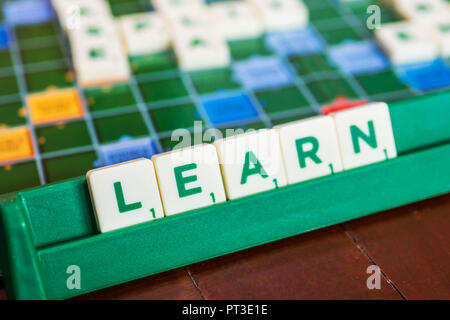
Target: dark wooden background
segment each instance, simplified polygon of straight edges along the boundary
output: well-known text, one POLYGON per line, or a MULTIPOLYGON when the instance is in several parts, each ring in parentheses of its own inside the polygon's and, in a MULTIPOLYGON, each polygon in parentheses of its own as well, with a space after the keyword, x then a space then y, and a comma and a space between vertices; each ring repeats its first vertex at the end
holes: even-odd
MULTIPOLYGON (((450 299, 450 193, 443 196, 380 213, 353 221, 297 236, 193 265, 106 289, 79 297, 83 299, 450 299), (367 275, 366 268, 373 264, 379 265, 382 272, 381 290, 369 290, 366 285, 367 275)), ((7 299, 3 283, 0 282, 0 299, 7 299)))

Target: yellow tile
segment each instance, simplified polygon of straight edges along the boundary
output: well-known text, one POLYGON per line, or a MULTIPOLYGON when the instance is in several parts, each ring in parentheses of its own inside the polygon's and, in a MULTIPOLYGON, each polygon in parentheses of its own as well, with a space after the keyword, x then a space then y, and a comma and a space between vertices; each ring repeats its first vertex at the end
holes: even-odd
POLYGON ((54 123, 83 117, 84 113, 77 89, 70 89, 54 89, 39 93, 28 95, 27 100, 32 123, 36 124, 54 123))
POLYGON ((28 127, 17 127, 19 128, 0 129, 0 163, 11 163, 16 161, 33 157, 34 153, 31 141, 30 134, 28 127))

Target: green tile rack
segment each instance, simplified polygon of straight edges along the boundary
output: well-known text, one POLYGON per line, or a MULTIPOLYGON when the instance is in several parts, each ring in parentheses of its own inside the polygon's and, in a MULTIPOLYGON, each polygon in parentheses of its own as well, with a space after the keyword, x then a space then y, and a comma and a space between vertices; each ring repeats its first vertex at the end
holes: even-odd
POLYGON ((85 178, 74 179, 4 196, 0 199, 0 264, 9 297, 13 299, 64 299, 259 245, 439 195, 450 192, 450 91, 447 90, 389 104, 389 108, 399 157, 394 159, 271 191, 99 235, 96 229, 92 207, 85 178), (81 289, 67 289, 68 267, 77 265, 81 271, 81 289))

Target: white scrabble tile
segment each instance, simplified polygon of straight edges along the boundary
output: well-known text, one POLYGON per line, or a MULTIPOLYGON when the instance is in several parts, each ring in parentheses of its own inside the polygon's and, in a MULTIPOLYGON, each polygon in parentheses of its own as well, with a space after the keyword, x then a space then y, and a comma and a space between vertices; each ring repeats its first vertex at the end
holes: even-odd
POLYGON ((215 141, 215 145, 219 155, 227 198, 231 200, 243 197, 261 192, 278 188, 286 185, 286 177, 281 154, 281 150, 278 131, 269 129, 263 129, 215 141))
POLYGON ((135 14, 123 16, 118 21, 121 32, 122 38, 128 53, 130 56, 149 54, 165 50, 169 47, 170 39, 166 27, 158 14, 154 13, 144 13, 142 14, 135 14))
POLYGON ((86 20, 91 20, 96 18, 111 19, 113 17, 109 6, 106 1, 102 0, 59 0, 52 2, 62 26, 66 30, 74 30, 86 20))
POLYGON ((79 45, 72 47, 73 60, 78 82, 83 87, 89 87, 114 84, 128 81, 130 76, 130 70, 127 56, 125 53, 119 40, 115 38, 109 38, 90 41, 86 41, 79 45))
POLYGON ((397 22, 395 23, 385 24, 375 31, 376 39, 387 54, 392 63, 396 65, 400 65, 430 61, 432 61, 438 57, 439 50, 438 46, 430 37, 426 29, 420 24, 413 22, 397 22))
POLYGON ((179 37, 183 33, 187 32, 202 31, 211 31, 211 26, 209 22, 207 11, 203 9, 191 9, 183 11, 176 11, 168 15, 163 15, 164 22, 167 27, 169 34, 173 37, 179 37))
POLYGON ((81 23, 79 27, 68 31, 67 32, 71 47, 73 49, 77 47, 84 46, 86 42, 90 42, 101 41, 107 39, 118 39, 117 34, 117 29, 115 24, 112 19, 101 17, 97 17, 99 18, 86 19, 81 23))
POLYGON ((214 68, 220 68, 228 66, 231 60, 229 48, 225 40, 214 33, 204 29, 200 29, 194 31, 177 33, 174 40, 174 48, 179 64, 184 71, 191 71, 214 68))
POLYGON ((254 6, 256 11, 263 21, 267 31, 278 31, 286 29, 305 28, 308 23, 308 9, 301 1, 297 0, 248 0, 254 6))
POLYGON ((435 42, 438 45, 439 49, 440 56, 446 58, 450 58, 450 9, 448 14, 443 14, 435 19, 427 23, 426 26, 429 30, 429 35, 435 42))
POLYGON ((145 222, 164 217, 164 214, 154 168, 153 163, 147 159, 139 159, 133 161, 89 171, 87 174, 87 180, 95 212, 97 224, 100 232, 106 232, 123 228, 145 222))
POLYGON ((364 106, 346 110, 333 114, 337 131, 341 154, 344 170, 346 170, 397 157, 396 147, 390 117, 389 109, 386 103, 378 102, 369 104, 364 106))
POLYGON ((342 171, 343 170, 336 130, 333 117, 329 116, 318 116, 285 124, 273 128, 279 132, 282 152, 288 183, 291 184, 316 178, 342 171))
POLYGON ((447 5, 440 0, 394 0, 393 2, 396 10, 399 14, 406 19, 420 21, 426 20, 431 21, 435 19, 441 15, 448 10, 447 5))
POLYGON ((168 216, 223 202, 226 200, 221 173, 216 150, 213 145, 202 144, 193 147, 189 147, 166 153, 153 156, 152 160, 154 163, 158 178, 159 185, 165 213, 168 216))
POLYGON ((255 38, 260 36, 264 32, 262 21, 257 16, 253 7, 245 2, 231 1, 233 2, 221 2, 212 4, 208 10, 208 17, 210 18, 210 22, 221 36, 228 40, 236 40, 248 38, 255 38))
POLYGON ((204 6, 204 0, 153 0, 152 3, 156 10, 166 15, 171 15, 175 13, 203 8, 204 6))

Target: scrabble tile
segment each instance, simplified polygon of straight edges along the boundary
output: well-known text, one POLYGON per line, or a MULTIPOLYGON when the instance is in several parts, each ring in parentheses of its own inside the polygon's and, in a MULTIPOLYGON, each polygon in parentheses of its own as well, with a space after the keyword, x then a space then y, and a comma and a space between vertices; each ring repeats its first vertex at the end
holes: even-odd
POLYGON ((34 151, 31 140, 29 128, 24 126, 22 127, 0 129, 0 165, 12 163, 17 161, 26 159, 34 157, 34 151))
POLYGON ((54 9, 58 15, 63 15, 71 12, 70 8, 74 7, 79 10, 82 17, 88 17, 104 15, 110 15, 111 11, 107 1, 101 0, 51 0, 52 5, 54 9))
POLYGON ((448 11, 447 5, 440 0, 394 0, 393 2, 395 10, 399 13, 399 15, 406 19, 420 21, 432 21, 443 14, 444 12, 448 11))
POLYGON ((248 38, 257 38, 264 32, 262 22, 256 15, 252 6, 245 2, 220 2, 218 3, 213 3, 208 10, 208 15, 211 25, 215 27, 221 36, 228 40, 236 40, 248 38))
POLYGON ((219 125, 229 123, 246 121, 258 118, 258 113, 248 95, 243 93, 238 93, 236 94, 218 94, 209 96, 203 99, 201 103, 206 111, 211 122, 215 125, 219 125))
POLYGON ((92 170, 87 173, 87 180, 94 208, 98 228, 101 233, 107 232, 146 222, 164 217, 155 171, 152 161, 147 159, 136 160, 117 165, 92 170))
POLYGON ((346 110, 331 115, 334 117, 340 148, 344 170, 346 170, 397 157, 396 147, 391 124, 389 110, 386 103, 376 102, 364 106, 346 110))
POLYGON ((196 9, 190 8, 183 11, 177 11, 173 12, 169 15, 161 15, 163 19, 169 33, 172 38, 177 37, 183 36, 184 32, 209 31, 214 31, 211 27, 210 22, 208 18, 208 12, 203 9, 196 9))
POLYGON ((185 11, 194 10, 204 7, 204 0, 153 0, 152 3, 156 10, 162 14, 169 15, 185 11))
POLYGON ((150 138, 133 139, 129 138, 118 142, 106 145, 100 146, 101 159, 104 165, 108 165, 107 166, 116 164, 141 158, 151 159, 151 157, 157 153, 156 147, 152 139, 150 138))
POLYGON ((437 58, 439 49, 435 42, 428 36, 426 29, 419 24, 412 22, 398 22, 382 25, 381 28, 376 30, 375 34, 378 42, 388 55, 391 62, 396 65, 399 65, 415 63, 427 61, 431 61, 437 58))
POLYGON ((68 31, 68 35, 70 42, 72 50, 76 49, 78 47, 82 47, 86 42, 101 41, 106 38, 115 40, 118 39, 117 34, 117 29, 112 19, 101 17, 97 17, 95 18, 85 19, 78 27, 68 31))
POLYGON ((132 56, 137 55, 151 54, 168 49, 170 40, 164 24, 159 15, 155 13, 145 13, 141 14, 135 14, 123 16, 119 19, 119 25, 128 54, 132 56))
POLYGON ((213 33, 203 29, 193 31, 180 33, 174 38, 174 47, 177 58, 182 69, 186 71, 191 71, 214 68, 220 68, 228 66, 230 63, 230 52, 226 42, 220 37, 213 33))
POLYGON ((166 215, 172 215, 223 202, 226 200, 217 154, 213 145, 202 144, 193 147, 189 147, 154 156, 152 160, 155 166, 165 212, 166 215))
POLYGON ((294 78, 287 67, 285 65, 279 57, 255 57, 247 60, 234 63, 234 75, 236 79, 246 87, 253 90, 257 90, 275 88, 288 85, 294 83, 294 78))
POLYGON ((443 14, 434 18, 433 20, 427 22, 426 27, 428 32, 430 36, 433 40, 438 45, 439 49, 440 56, 444 58, 450 58, 450 8, 447 14, 443 14))
POLYGON ((112 20, 112 14, 106 1, 98 0, 53 0, 52 2, 58 16, 58 18, 63 28, 68 31, 75 30, 85 23, 86 21, 90 21, 101 18, 102 19, 108 19, 112 20))
POLYGON ((261 129, 261 130, 250 132, 219 140, 214 143, 217 149, 221 165, 227 198, 231 200, 243 197, 261 192, 278 188, 287 185, 284 167, 282 162, 281 149, 277 130, 261 129))
POLYGON ((48 1, 44 0, 22 0, 18 1, 8 1, 3 4, 3 12, 5 20, 8 24, 12 26, 23 25, 27 25, 40 23, 48 21, 52 19, 54 15, 54 13, 48 1))
POLYGON ((273 128, 279 132, 280 137, 282 154, 288 182, 290 184, 296 183, 332 174, 343 170, 334 120, 331 116, 318 116, 289 123, 279 126, 273 128))
POLYGON ((371 41, 365 41, 361 42, 348 42, 331 47, 329 52, 331 60, 335 64, 346 73, 357 74, 381 71, 387 69, 389 66, 389 62, 385 56, 380 51, 376 45, 371 41))
POLYGON ((115 84, 128 81, 130 74, 130 70, 127 56, 118 40, 113 38, 111 39, 106 38, 93 41, 86 41, 73 49, 73 59, 78 82, 83 87, 90 87, 115 84))
POLYGON ((308 11, 305 5, 300 0, 248 0, 254 6, 257 13, 263 21, 267 31, 278 31, 288 29, 303 28, 307 26, 308 20, 308 11))
POLYGON ((310 27, 300 29, 284 30, 268 34, 266 37, 267 46, 279 54, 284 56, 288 56, 296 54, 301 55, 319 53, 325 50, 325 44, 318 34, 310 27))
POLYGON ((31 120, 36 125, 60 122, 83 117, 84 115, 84 111, 80 99, 78 91, 75 89, 70 88, 68 89, 53 89, 38 93, 27 95, 27 102, 31 120))

